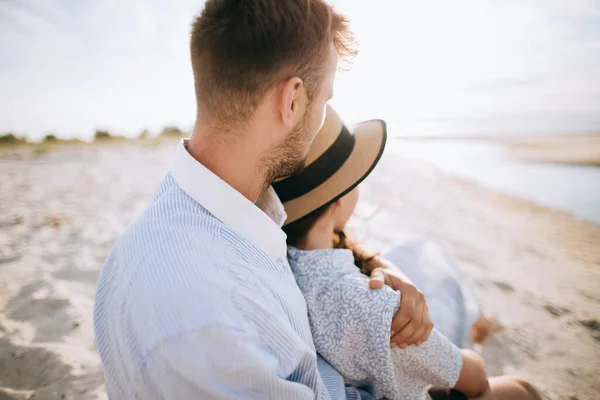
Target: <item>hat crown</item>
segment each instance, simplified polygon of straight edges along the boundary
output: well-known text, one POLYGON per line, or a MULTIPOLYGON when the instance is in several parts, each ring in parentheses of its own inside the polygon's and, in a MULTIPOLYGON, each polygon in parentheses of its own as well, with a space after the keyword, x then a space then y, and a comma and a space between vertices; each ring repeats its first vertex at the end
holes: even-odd
POLYGON ((331 106, 327 105, 325 119, 323 125, 312 142, 305 161, 305 167, 311 164, 330 148, 337 139, 342 130, 343 122, 339 115, 331 106))

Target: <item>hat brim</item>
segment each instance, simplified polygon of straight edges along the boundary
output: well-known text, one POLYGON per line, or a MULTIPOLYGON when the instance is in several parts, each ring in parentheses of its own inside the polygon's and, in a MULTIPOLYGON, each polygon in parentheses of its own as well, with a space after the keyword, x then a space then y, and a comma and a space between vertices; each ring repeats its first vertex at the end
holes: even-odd
POLYGON ((284 226, 300 220, 319 208, 327 206, 349 193, 368 176, 378 163, 383 153, 387 138, 386 123, 382 120, 370 120, 357 124, 352 131, 355 142, 352 152, 341 166, 329 179, 306 194, 284 203, 287 216, 284 226))

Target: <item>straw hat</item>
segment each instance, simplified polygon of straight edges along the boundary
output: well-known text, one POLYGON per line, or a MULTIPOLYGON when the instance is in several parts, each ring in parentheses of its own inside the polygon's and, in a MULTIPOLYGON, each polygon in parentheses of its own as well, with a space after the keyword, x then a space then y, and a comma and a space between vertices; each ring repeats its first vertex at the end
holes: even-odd
POLYGON ((300 220, 319 208, 331 204, 348 193, 367 177, 379 160, 384 150, 387 135, 385 122, 381 120, 372 120, 360 123, 350 132, 336 112, 328 105, 326 118, 323 126, 316 136, 309 150, 305 165, 305 169, 300 173, 275 182, 273 187, 285 207, 287 218, 284 225, 300 220))

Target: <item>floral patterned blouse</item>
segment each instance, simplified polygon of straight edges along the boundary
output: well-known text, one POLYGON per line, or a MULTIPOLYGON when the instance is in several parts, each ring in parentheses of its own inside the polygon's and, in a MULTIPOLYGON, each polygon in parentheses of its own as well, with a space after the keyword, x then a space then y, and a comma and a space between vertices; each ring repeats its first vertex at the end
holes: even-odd
POLYGON ((429 339, 418 347, 413 346, 403 349, 390 347, 390 332, 391 322, 399 308, 400 293, 387 286, 379 290, 368 289, 368 279, 355 265, 351 250, 337 249, 303 251, 289 246, 288 259, 297 282, 306 300, 311 328, 317 352, 329 362, 344 378, 347 385, 366 389, 376 398, 421 400, 429 398, 428 391, 430 387, 453 387, 458 379, 462 366, 461 350, 434 328, 429 339))

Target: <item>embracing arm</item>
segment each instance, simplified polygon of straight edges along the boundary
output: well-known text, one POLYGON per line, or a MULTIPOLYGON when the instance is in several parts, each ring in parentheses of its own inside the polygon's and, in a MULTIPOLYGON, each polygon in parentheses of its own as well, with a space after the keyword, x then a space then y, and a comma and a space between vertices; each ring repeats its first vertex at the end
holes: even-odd
POLYGON ((429 315, 429 311, 423 294, 400 270, 387 260, 379 257, 374 257, 365 264, 363 271, 371 276, 369 283, 370 289, 381 289, 385 284, 400 292, 402 296, 400 306, 400 310, 394 318, 391 325, 391 341, 392 347, 398 346, 403 349, 413 344, 418 346, 428 339, 434 326, 432 321, 429 315))
POLYGON ((263 349, 256 334, 228 327, 206 327, 172 337, 158 344, 144 360, 136 376, 135 387, 143 398, 152 400, 176 398, 184 400, 193 399, 279 399, 283 398, 306 399, 315 399, 315 394, 312 389, 299 383, 286 380, 278 375, 278 362, 275 357, 263 349))

